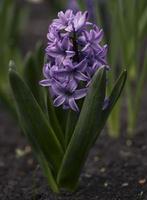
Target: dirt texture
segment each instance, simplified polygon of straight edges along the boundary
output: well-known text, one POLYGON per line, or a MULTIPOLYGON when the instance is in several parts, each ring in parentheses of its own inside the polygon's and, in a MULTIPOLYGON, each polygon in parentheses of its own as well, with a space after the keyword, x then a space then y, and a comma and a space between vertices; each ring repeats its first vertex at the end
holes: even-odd
POLYGON ((102 133, 93 149, 91 151, 84 170, 81 176, 79 187, 76 192, 72 194, 64 192, 59 196, 55 196, 49 189, 46 181, 36 161, 35 161, 28 143, 14 121, 10 117, 2 108, 0 114, 0 200, 73 200, 146 200, 147 198, 147 135, 145 127, 140 129, 139 133, 131 140, 129 140, 122 136, 118 139, 112 139, 104 132, 102 133))

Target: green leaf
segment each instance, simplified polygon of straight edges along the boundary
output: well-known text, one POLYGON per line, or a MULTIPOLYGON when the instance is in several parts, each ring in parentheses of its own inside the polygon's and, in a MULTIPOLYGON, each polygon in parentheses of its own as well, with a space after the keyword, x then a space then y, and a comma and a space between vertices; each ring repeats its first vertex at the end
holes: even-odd
POLYGON ((30 52, 29 52, 26 57, 24 69, 23 75, 26 82, 34 96, 37 101, 43 110, 45 110, 45 96, 43 90, 43 89, 39 84, 40 79, 41 81, 41 76, 39 70, 38 71, 38 66, 33 54, 30 52))
POLYGON ((102 109, 105 96, 106 84, 106 72, 105 68, 100 68, 96 73, 93 78, 92 82, 89 88, 88 93, 84 101, 84 102, 75 130, 65 153, 63 160, 57 179, 58 184, 62 187, 69 188, 67 189, 72 190, 76 187, 78 180, 79 176, 87 156, 93 142, 93 138, 94 138, 101 119, 102 109))
MULTIPOLYGON (((47 104, 46 106, 47 114, 49 118, 49 121, 52 126, 53 129, 56 135, 56 136, 60 142, 60 143, 64 149, 65 144, 64 146, 64 135, 62 131, 62 128, 60 127, 59 120, 58 120, 56 115, 55 108, 52 103, 52 99, 50 97, 49 91, 47 91, 47 93, 46 98, 47 96, 46 103, 47 104)), ((35 59, 37 73, 35 74, 38 74, 38 78, 37 85, 40 79, 41 80, 42 71, 44 60, 44 54, 43 45, 41 41, 39 41, 36 46, 35 59)), ((43 89, 45 88, 41 88, 41 86, 40 85, 40 89, 43 89)), ((39 90, 39 87, 38 88, 39 90)), ((41 92, 40 93, 41 95, 41 92)))
POLYGON ((135 131, 135 127, 137 122, 139 110, 141 105, 142 94, 143 88, 147 75, 147 49, 146 49, 144 62, 143 65, 142 67, 141 65, 141 69, 140 74, 138 79, 138 83, 136 87, 136 91, 134 95, 134 98, 132 100, 132 105, 134 105, 130 108, 132 108, 132 118, 131 115, 128 119, 128 132, 129 136, 132 136, 133 135, 135 131))
POLYGON ((35 59, 38 71, 40 78, 42 74, 42 71, 44 63, 44 47, 41 41, 38 41, 36 45, 35 54, 35 59))
MULTIPOLYGON (((140 38, 141 38, 144 31, 144 28, 146 32, 147 26, 147 6, 144 12, 143 12, 139 20, 139 34, 140 38)), ((146 34, 146 33, 145 32, 145 34, 146 34)))
POLYGON ((62 131, 64 134, 65 136, 66 128, 67 117, 68 113, 67 110, 65 110, 61 107, 54 107, 55 112, 58 120, 62 129, 62 131))
POLYGON ((79 114, 71 110, 70 111, 69 109, 68 114, 66 125, 65 139, 65 143, 66 147, 67 147, 73 134, 76 124, 77 120, 78 120, 79 114))
POLYGON ((25 83, 17 73, 13 69, 9 69, 9 77, 10 83, 15 99, 19 116, 21 126, 28 137, 29 138, 34 138, 29 142, 33 145, 32 140, 37 144, 43 153, 45 158, 49 162, 53 169, 55 174, 56 174, 59 169, 62 160, 63 154, 63 150, 51 127, 48 123, 46 118, 39 105, 35 99, 27 85, 25 83))
POLYGON ((58 119, 56 115, 55 108, 53 105, 52 100, 48 91, 47 92, 47 105, 48 115, 49 121, 52 126, 53 129, 56 135, 56 136, 60 142, 61 146, 62 144, 63 149, 65 148, 64 139, 64 134, 60 125, 58 119))
POLYGON ((108 117, 116 103, 120 96, 124 87, 126 80, 127 76, 127 72, 125 69, 121 74, 117 81, 116 82, 113 88, 109 97, 109 104, 108 108, 103 111, 102 118, 103 123, 101 124, 103 127, 108 117))
POLYGON ((31 144, 32 148, 33 151, 38 161, 39 162, 44 174, 44 175, 47 179, 47 180, 49 187, 54 191, 52 192, 58 193, 59 191, 59 189, 57 185, 55 177, 53 175, 52 170, 50 166, 50 165, 46 159, 39 146, 35 141, 33 137, 30 135, 27 136, 31 144))
MULTIPOLYGON (((111 115, 109 123, 111 123, 111 126, 109 125, 110 128, 112 125, 112 127, 110 131, 112 131, 114 132, 112 133, 110 132, 111 136, 116 137, 117 137, 119 133, 116 132, 116 133, 113 131, 117 131, 119 130, 119 123, 121 123, 117 120, 121 120, 119 118, 120 109, 120 105, 117 105, 114 110, 113 109, 115 105, 121 94, 125 84, 127 76, 127 72, 125 69, 121 74, 117 81, 116 82, 110 94, 109 99, 109 104, 108 108, 103 111, 102 115, 102 119, 101 126, 99 126, 99 129, 96 136, 96 139, 100 131, 104 126, 110 114, 110 113, 113 115, 111 115), (111 112, 112 110, 115 112, 111 112)), ((95 140, 94 138, 94 140, 93 143, 95 140)))
POLYGON ((44 174, 44 175, 47 179, 48 184, 50 188, 51 188, 53 192, 58 193, 59 193, 59 189, 55 179, 49 166, 49 164, 45 158, 41 151, 37 150, 38 152, 37 156, 38 162, 39 162, 44 174))

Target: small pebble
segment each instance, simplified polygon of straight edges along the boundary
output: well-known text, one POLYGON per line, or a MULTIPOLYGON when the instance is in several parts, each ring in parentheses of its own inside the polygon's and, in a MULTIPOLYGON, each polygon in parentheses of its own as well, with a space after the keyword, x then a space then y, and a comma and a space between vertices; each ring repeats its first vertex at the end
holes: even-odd
POLYGON ((86 173, 85 176, 86 178, 90 178, 92 176, 88 173, 86 173))
POLYGON ((95 156, 94 159, 95 162, 99 161, 99 157, 97 156, 95 156))
POLYGON ((100 170, 101 173, 104 173, 106 170, 105 166, 104 168, 103 166, 100 170))
POLYGON ((122 187, 127 187, 129 184, 126 182, 122 184, 122 187))
POLYGON ((121 150, 120 153, 121 156, 126 157, 130 157, 132 155, 131 152, 129 152, 121 150))
POLYGON ((126 144, 128 147, 132 146, 132 140, 129 140, 129 138, 126 142, 126 144))
POLYGON ((24 150, 22 150, 18 148, 15 150, 16 156, 18 158, 20 158, 24 156, 25 154, 24 150))
POLYGON ((141 185, 144 185, 146 183, 146 179, 144 178, 145 179, 141 179, 137 182, 141 185))
POLYGON ((28 159, 28 162, 27 160, 28 165, 33 165, 33 159, 28 159))
POLYGON ((25 149, 16 148, 15 153, 16 153, 16 157, 19 158, 24 156, 30 153, 31 152, 31 148, 28 144, 25 148, 25 149))
POLYGON ((31 150, 31 146, 27 145, 25 148, 25 153, 28 154, 26 153, 31 153, 32 149, 31 150))
POLYGON ((108 187, 108 182, 105 182, 104 185, 104 187, 108 187))

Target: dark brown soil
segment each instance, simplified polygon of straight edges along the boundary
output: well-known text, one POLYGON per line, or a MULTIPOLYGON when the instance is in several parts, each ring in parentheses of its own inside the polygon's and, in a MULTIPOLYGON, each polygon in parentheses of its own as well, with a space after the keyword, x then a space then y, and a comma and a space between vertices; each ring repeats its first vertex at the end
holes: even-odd
POLYGON ((60 196, 56 197, 51 193, 39 167, 33 157, 28 146, 28 144, 23 135, 21 134, 19 129, 6 112, 1 109, 0 116, 0 200, 53 200, 57 199, 64 200, 146 200, 147 198, 147 134, 145 128, 140 130, 140 133, 135 136, 133 140, 128 140, 123 137, 117 140, 111 139, 104 133, 101 136, 94 147, 91 152, 80 182, 79 188, 74 194, 70 194, 63 192, 60 196), (21 155, 25 149, 25 155, 21 155))

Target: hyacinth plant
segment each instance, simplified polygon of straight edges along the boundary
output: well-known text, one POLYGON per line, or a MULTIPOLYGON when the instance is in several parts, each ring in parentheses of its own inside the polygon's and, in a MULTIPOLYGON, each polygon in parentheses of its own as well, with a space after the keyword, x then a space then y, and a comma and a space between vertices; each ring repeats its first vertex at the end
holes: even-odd
POLYGON ((123 89, 126 79, 126 71, 124 70, 116 82, 109 96, 106 93, 107 84, 109 84, 109 79, 106 77, 111 69, 106 60, 107 49, 107 45, 102 45, 101 41, 103 36, 103 30, 88 21, 88 12, 78 12, 74 14, 72 10, 68 10, 64 13, 62 11, 58 13, 58 19, 54 19, 52 23, 49 27, 49 31, 47 35, 48 43, 45 52, 45 61, 43 69, 43 74, 44 78, 38 83, 38 87, 42 88, 47 87, 42 96, 43 107, 39 102, 36 95, 33 95, 32 90, 19 75, 11 62, 9 73, 10 84, 14 95, 18 114, 21 126, 24 131, 41 166, 48 181, 50 188, 55 192, 59 192, 62 187, 72 192, 76 188, 82 168, 89 152, 103 128, 107 120, 123 89))

